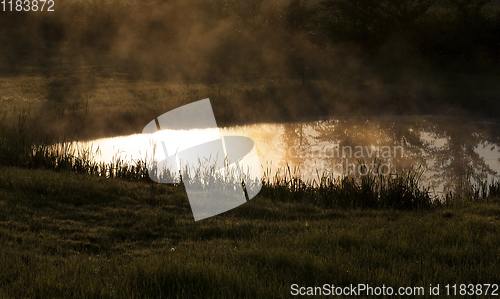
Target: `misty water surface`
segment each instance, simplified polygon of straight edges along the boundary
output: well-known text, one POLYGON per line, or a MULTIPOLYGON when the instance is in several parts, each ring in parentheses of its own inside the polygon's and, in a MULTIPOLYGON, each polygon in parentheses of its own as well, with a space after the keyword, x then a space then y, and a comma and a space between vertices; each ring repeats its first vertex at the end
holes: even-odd
MULTIPOLYGON (((271 176, 290 171, 306 180, 316 180, 322 176, 362 175, 368 171, 385 175, 392 175, 413 169, 424 171, 423 184, 429 186, 438 193, 452 191, 465 182, 489 181, 496 180, 500 171, 500 122, 493 120, 475 120, 426 116, 422 117, 380 117, 367 119, 337 118, 317 121, 294 123, 260 124, 220 128, 221 136, 234 135, 248 136, 254 140, 261 166, 260 172, 271 176), (359 167, 364 163, 368 168, 359 167)), ((161 160, 165 158, 163 151, 155 147, 157 136, 137 134, 78 143, 78 147, 91 149, 95 160, 102 162, 146 160, 161 160)), ((171 152, 176 148, 186 148, 204 142, 208 138, 216 138, 218 132, 206 132, 202 130, 187 131, 171 131, 165 141, 171 152)))

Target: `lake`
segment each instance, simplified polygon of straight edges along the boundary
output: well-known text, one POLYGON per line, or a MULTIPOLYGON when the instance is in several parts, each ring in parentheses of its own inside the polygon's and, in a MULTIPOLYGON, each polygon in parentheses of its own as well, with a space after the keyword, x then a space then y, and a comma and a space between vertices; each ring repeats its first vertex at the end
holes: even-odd
POLYGON ((152 134, 137 134, 76 143, 77 148, 89 148, 94 155, 93 159, 98 162, 111 162, 119 160, 130 162, 138 160, 159 161, 165 159, 165 152, 175 153, 223 136, 248 136, 255 142, 254 154, 258 156, 260 169, 251 169, 255 176, 258 173, 269 176, 291 174, 298 176, 305 180, 313 181, 323 176, 363 175, 367 173, 386 175, 392 175, 404 173, 410 170, 423 172, 422 183, 439 195, 457 189, 465 182, 492 181, 497 179, 500 172, 500 122, 496 120, 484 120, 429 116, 407 117, 396 117, 346 118, 341 117, 297 123, 257 124, 222 128, 218 130, 193 130, 187 131, 165 130, 152 134), (158 146, 164 140, 163 149, 158 146))

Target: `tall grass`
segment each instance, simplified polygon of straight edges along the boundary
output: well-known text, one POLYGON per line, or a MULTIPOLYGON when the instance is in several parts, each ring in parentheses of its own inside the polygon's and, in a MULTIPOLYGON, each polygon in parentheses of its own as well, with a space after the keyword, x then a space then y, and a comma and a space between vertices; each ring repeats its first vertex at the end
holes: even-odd
POLYGON ((33 131, 33 127, 29 121, 29 115, 26 111, 18 115, 17 123, 14 124, 5 128, 0 128, 0 160, 2 163, 19 166, 25 166, 31 156, 30 151, 32 143, 33 131))
MULTIPOLYGON (((493 284, 499 282, 498 261, 500 242, 500 211, 498 198, 488 203, 403 212, 395 209, 421 209, 440 205, 439 201, 430 201, 428 188, 422 187, 420 169, 411 169, 406 173, 383 177, 372 173, 359 177, 337 177, 318 173, 317 179, 305 181, 300 178, 298 170, 287 167, 280 173, 265 173, 261 194, 239 208, 200 222, 193 222, 189 204, 182 187, 187 175, 197 183, 206 183, 206 170, 198 170, 197 176, 184 171, 180 185, 144 184, 149 178, 146 166, 141 162, 130 165, 118 158, 107 164, 93 162, 95 150, 75 148, 74 143, 36 143, 29 133, 34 130, 14 128, 2 131, 0 177, 0 298, 283 298, 290 295, 290 285, 320 286, 326 282, 341 286, 360 283, 378 286, 414 286, 461 281, 493 284), (10 140, 13 133, 26 134, 10 140), (344 207, 350 209, 334 210, 329 208, 344 207), (362 212, 358 208, 373 208, 362 212)), ((499 196, 500 184, 490 183, 487 196, 499 196)), ((22 117, 17 126, 29 123, 22 117)))
POLYGON ((448 204, 459 201, 482 202, 488 201, 492 198, 500 197, 500 181, 491 180, 491 181, 477 179, 473 181, 469 179, 461 184, 457 190, 448 192, 445 196, 443 202, 448 204))
MULTIPOLYGON (((440 203, 432 197, 428 187, 423 186, 421 179, 423 172, 415 169, 410 169, 405 173, 386 175, 379 174, 376 170, 364 171, 367 175, 355 176, 350 175, 344 176, 336 176, 330 173, 317 174, 317 178, 309 181, 304 181, 298 174, 299 168, 292 170, 286 166, 281 174, 280 170, 271 176, 269 171, 266 172, 263 181, 263 193, 273 199, 286 201, 293 200, 309 200, 325 208, 337 207, 346 208, 378 208, 411 209, 429 208, 440 203)), ((367 168, 365 164, 361 164, 361 168, 367 168)))
MULTIPOLYGON (((405 172, 383 175, 374 168, 370 170, 363 162, 359 160, 363 175, 337 176, 331 173, 317 173, 317 178, 310 180, 301 179, 299 168, 292 169, 288 166, 273 174, 268 170, 263 174, 261 194, 277 201, 294 202, 292 201, 309 202, 324 208, 353 208, 398 209, 403 210, 426 209, 452 203, 457 200, 483 201, 500 194, 500 182, 477 181, 473 185, 470 181, 464 182, 461 189, 448 194, 443 198, 433 197, 429 186, 425 186, 422 180, 423 169, 411 168, 405 172)), ((36 142, 34 128, 30 123, 29 114, 24 113, 19 116, 17 123, 0 131, 0 150, 1 164, 6 165, 34 169, 40 168, 135 181, 151 182, 150 175, 151 163, 144 160, 126 161, 116 156, 111 163, 96 162, 97 149, 77 147, 76 142, 36 142)), ((237 176, 241 181, 241 173, 226 167, 225 173, 218 172, 210 165, 201 162, 198 168, 185 166, 179 173, 180 181, 176 181, 176 186, 189 186, 202 190, 215 181, 217 186, 234 186, 234 180, 237 176)), ((153 168, 152 175, 160 176, 159 182, 173 182, 177 174, 167 169, 159 173, 153 168)), ((244 188, 251 188, 256 182, 250 182, 252 186, 246 186, 241 182, 244 188)))
POLYGON ((132 163, 127 163, 118 157, 109 163, 97 162, 95 158, 99 150, 97 149, 78 147, 76 142, 60 142, 36 141, 36 133, 30 122, 29 113, 24 113, 19 116, 17 123, 0 129, 0 161, 2 165, 30 168, 31 169, 49 169, 57 171, 66 171, 76 173, 82 173, 110 178, 121 178, 129 180, 141 180, 148 179, 149 177, 145 161, 137 160, 132 163))
POLYGON ((321 286, 326 283, 342 286, 363 283, 373 286, 424 286, 440 283, 442 293, 444 285, 455 282, 495 284, 500 281, 498 262, 500 243, 500 202, 497 198, 489 203, 458 205, 425 211, 371 210, 329 210, 304 202, 282 202, 260 195, 237 209, 199 222, 194 222, 186 196, 180 188, 163 184, 147 185, 143 183, 38 169, 26 169, 0 166, 0 290, 0 298, 289 298, 291 284, 303 286, 321 286))

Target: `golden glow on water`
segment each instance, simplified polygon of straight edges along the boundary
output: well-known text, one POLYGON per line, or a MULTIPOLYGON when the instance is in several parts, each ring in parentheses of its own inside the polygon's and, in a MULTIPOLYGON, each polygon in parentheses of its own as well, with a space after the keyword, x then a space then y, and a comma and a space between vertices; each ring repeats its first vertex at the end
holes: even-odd
POLYGON ((246 136, 254 139, 256 151, 250 155, 259 160, 262 169, 253 171, 267 172, 272 175, 288 166, 293 173, 302 175, 302 179, 316 179, 324 173, 335 175, 346 174, 341 170, 332 166, 347 162, 357 166, 361 162, 369 164, 378 159, 379 163, 386 163, 391 167, 391 172, 403 170, 409 167, 422 165, 428 177, 436 176, 445 180, 456 177, 456 173, 468 172, 471 168, 480 177, 491 179, 495 177, 493 172, 500 173, 499 146, 480 129, 472 127, 456 128, 456 123, 435 124, 425 120, 420 123, 397 121, 390 122, 360 121, 355 123, 350 120, 335 120, 304 123, 274 124, 260 124, 201 130, 164 130, 151 134, 139 134, 110 138, 106 138, 78 144, 79 148, 89 148, 94 152, 99 148, 99 154, 93 158, 99 162, 112 162, 118 159, 129 163, 139 159, 160 161, 166 158, 165 151, 171 156, 180 151, 226 136, 246 136), (340 152, 343 147, 350 148, 350 151, 340 152), (329 155, 335 148, 337 155, 329 155), (399 156, 398 147, 404 152, 399 156), (483 176, 482 171, 488 168, 492 171, 485 171, 483 176), (389 148, 390 154, 384 154, 389 148))
POLYGON ((214 140, 219 138, 218 131, 213 129, 207 129, 205 130, 191 130, 187 131, 181 130, 162 130, 152 134, 136 134, 125 136, 98 139, 91 141, 78 143, 78 147, 85 148, 99 149, 95 158, 96 161, 108 163, 115 161, 119 158, 123 161, 131 162, 135 160, 143 160, 148 159, 161 160, 166 158, 164 150, 161 141, 164 141, 165 147, 169 155, 171 155, 199 144, 214 140))

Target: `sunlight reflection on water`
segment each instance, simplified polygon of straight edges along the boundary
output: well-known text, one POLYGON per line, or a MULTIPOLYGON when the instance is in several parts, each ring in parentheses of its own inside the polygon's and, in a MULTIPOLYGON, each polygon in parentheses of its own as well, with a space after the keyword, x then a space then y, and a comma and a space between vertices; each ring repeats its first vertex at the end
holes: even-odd
MULTIPOLYGON (((323 174, 342 175, 354 170, 363 162, 371 166, 373 162, 389 166, 391 174, 420 165, 425 171, 426 184, 431 184, 438 193, 453 187, 453 184, 465 178, 487 180, 491 182, 500 172, 499 154, 500 142, 498 136, 500 126, 495 122, 485 123, 422 117, 424 118, 373 119, 367 120, 337 119, 300 123, 272 124, 260 124, 220 128, 220 136, 247 136, 254 140, 261 167, 260 172, 272 175, 289 167, 295 175, 299 175, 306 180, 316 179, 323 174), (350 167, 341 168, 342 163, 350 167), (341 151, 350 147, 350 151, 341 151)), ((164 140, 168 153, 172 154, 202 143, 217 139, 219 131, 215 129, 184 131, 164 130, 151 134, 137 134, 76 143, 81 147, 93 150, 95 161, 108 163, 120 159, 126 162, 154 159, 156 162, 165 158, 165 153, 158 145, 158 140, 164 140)))

